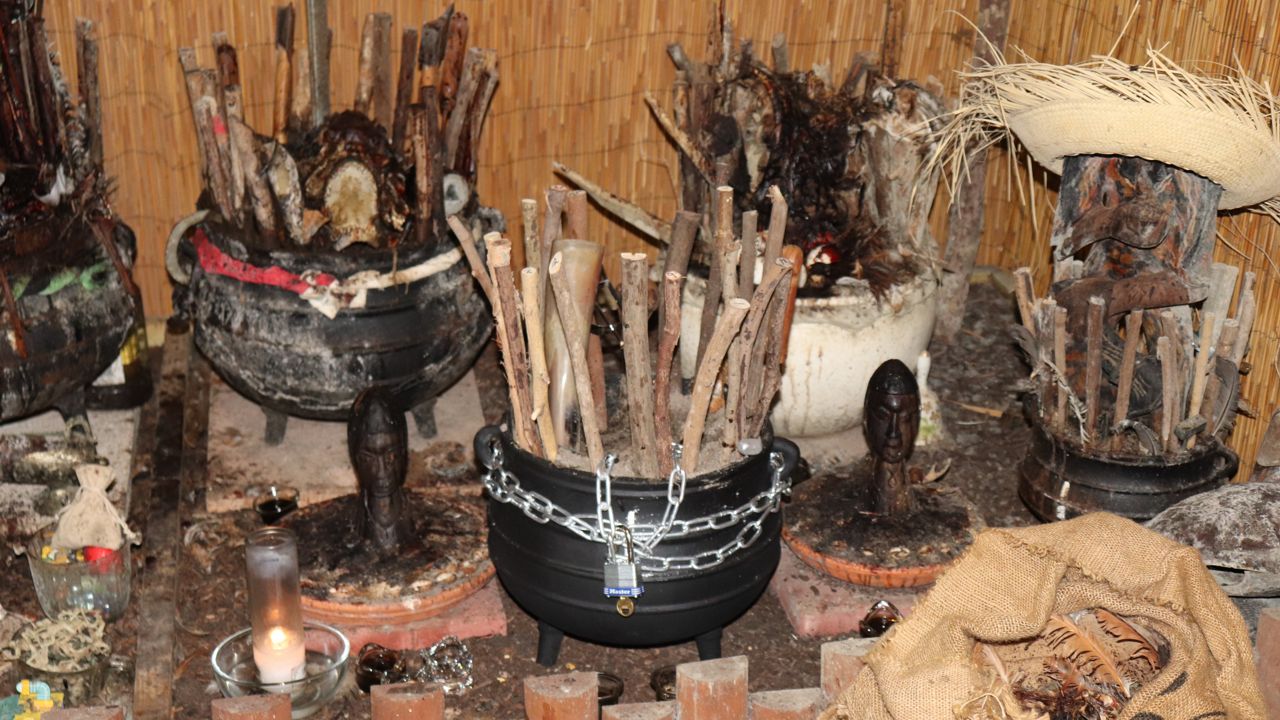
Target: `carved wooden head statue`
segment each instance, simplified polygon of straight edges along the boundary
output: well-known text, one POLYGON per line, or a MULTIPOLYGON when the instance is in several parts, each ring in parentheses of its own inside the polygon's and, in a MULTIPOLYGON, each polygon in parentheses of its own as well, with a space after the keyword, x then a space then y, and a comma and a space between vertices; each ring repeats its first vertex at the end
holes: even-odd
POLYGON ((382 549, 394 549, 408 538, 408 522, 403 513, 404 500, 402 488, 407 474, 408 458, 407 426, 403 411, 398 411, 387 390, 371 387, 360 394, 354 404, 348 427, 348 446, 350 459, 359 483, 363 514, 361 521, 362 535, 382 549))
POLYGON ((898 359, 890 359, 880 365, 871 378, 866 392, 864 406, 864 427, 870 452, 874 457, 887 463, 901 463, 910 458, 918 432, 920 417, 920 398, 918 385, 914 376, 908 367, 898 359))

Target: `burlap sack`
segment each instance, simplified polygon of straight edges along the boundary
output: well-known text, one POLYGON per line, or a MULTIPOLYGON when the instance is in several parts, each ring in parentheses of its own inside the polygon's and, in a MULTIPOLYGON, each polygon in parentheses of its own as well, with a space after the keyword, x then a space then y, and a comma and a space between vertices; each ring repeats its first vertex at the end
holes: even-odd
POLYGON ((113 550, 119 549, 127 538, 132 542, 136 538, 107 495, 107 490, 114 479, 110 467, 92 464, 81 464, 74 469, 81 485, 71 502, 60 511, 56 519, 52 545, 64 549, 77 549, 89 546, 101 547, 113 550))
POLYGON ((875 719, 938 720, 953 718, 953 708, 974 696, 978 679, 970 659, 975 641, 1007 642, 1038 635, 1050 615, 1102 606, 1122 615, 1148 618, 1164 628, 1172 650, 1170 660, 1157 677, 1136 692, 1119 716, 1123 720, 1192 720, 1198 718, 1261 720, 1265 717, 1248 636, 1238 611, 1209 575, 1197 551, 1171 541, 1128 520, 1100 512, 1068 521, 1027 528, 988 530, 979 535, 972 547, 916 606, 914 612, 890 631, 865 659, 866 668, 822 716, 823 720, 875 719))

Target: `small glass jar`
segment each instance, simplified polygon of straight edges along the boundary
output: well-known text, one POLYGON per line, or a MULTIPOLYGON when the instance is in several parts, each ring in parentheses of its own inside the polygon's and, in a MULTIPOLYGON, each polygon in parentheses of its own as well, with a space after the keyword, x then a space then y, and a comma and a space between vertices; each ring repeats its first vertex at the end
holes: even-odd
POLYGON ((37 533, 28 544, 26 551, 33 583, 39 603, 46 616, 51 618, 66 610, 80 610, 99 613, 109 622, 120 618, 124 613, 130 599, 131 587, 131 563, 129 543, 124 543, 119 549, 87 548, 71 551, 52 548, 52 531, 46 530, 37 533))
POLYGON ((284 683, 300 679, 305 675, 305 640, 303 625, 296 535, 288 529, 277 527, 266 527, 251 533, 246 540, 246 564, 249 608, 254 660, 263 684, 284 683))

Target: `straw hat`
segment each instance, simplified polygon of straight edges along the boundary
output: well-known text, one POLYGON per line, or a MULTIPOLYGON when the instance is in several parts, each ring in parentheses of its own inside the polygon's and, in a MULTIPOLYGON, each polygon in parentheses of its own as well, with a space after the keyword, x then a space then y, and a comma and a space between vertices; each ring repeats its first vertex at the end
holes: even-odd
POLYGON ((1065 157, 1075 155, 1118 155, 1140 157, 1173 165, 1208 178, 1223 187, 1219 209, 1252 208, 1276 217, 1280 210, 1280 121, 1270 89, 1246 77, 1205 77, 1187 71, 1150 49, 1146 65, 1132 66, 1107 56, 1077 65, 1054 65, 1034 62, 1006 63, 1002 60, 968 71, 959 106, 939 134, 937 162, 948 166, 953 184, 964 171, 967 153, 1006 138, 1022 146, 1041 166, 1060 174, 1065 157))

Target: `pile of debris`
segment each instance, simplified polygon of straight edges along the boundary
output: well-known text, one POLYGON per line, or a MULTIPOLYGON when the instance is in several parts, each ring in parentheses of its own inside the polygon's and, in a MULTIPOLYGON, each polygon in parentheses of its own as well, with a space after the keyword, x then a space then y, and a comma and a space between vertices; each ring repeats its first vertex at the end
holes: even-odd
MULTIPOLYGON (((789 69, 785 36, 779 34, 772 42, 773 65, 758 60, 750 39, 736 45, 722 8, 708 43, 707 63, 694 63, 677 42, 667 49, 677 68, 671 117, 650 94, 645 99, 654 117, 681 153, 680 209, 702 214, 702 242, 697 257, 709 256, 714 224, 714 188, 727 185, 735 190, 735 214, 770 211, 769 187, 778 187, 789 206, 787 235, 805 251, 801 296, 827 295, 864 287, 880 298, 893 286, 908 281, 933 261, 934 244, 926 226, 936 181, 924 167, 932 149, 930 132, 944 111, 940 87, 925 88, 915 82, 892 79, 868 54, 859 55, 840 84, 834 83, 827 65, 800 72, 789 69)), ((567 167, 556 165, 558 172, 593 196, 607 210, 655 240, 668 242, 671 227, 646 211, 612 195, 567 167)))

